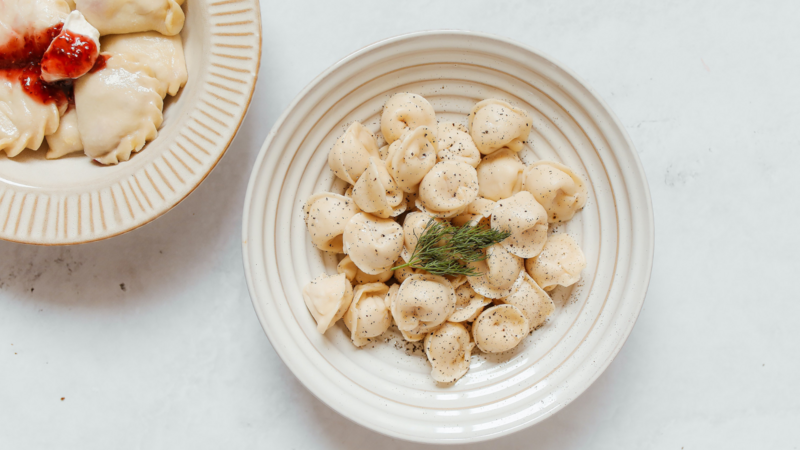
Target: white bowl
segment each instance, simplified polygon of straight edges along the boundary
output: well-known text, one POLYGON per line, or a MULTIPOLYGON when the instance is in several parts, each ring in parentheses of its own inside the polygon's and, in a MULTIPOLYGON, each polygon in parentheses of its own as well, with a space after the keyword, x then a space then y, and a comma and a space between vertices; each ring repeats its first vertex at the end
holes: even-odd
POLYGON ((178 96, 165 100, 164 121, 158 137, 128 161, 115 166, 101 166, 82 154, 76 154, 57 160, 45 160, 45 150, 27 151, 12 159, 0 151, 0 239, 27 243, 53 245, 85 243, 119 235, 150 222, 176 205, 193 191, 210 172, 225 152, 242 122, 253 93, 260 61, 260 16, 258 0, 217 1, 209 0, 187 0, 183 6, 187 19, 182 35, 189 77, 188 83, 178 96))
POLYGON ((292 103, 267 138, 252 173, 244 210, 244 257, 248 284, 256 312, 276 351, 307 388, 339 413, 373 430, 402 439, 433 443, 463 443, 496 438, 542 421, 576 398, 602 373, 620 349, 633 327, 646 295, 653 255, 653 216, 647 183, 634 148, 621 125, 603 102, 572 73, 539 52, 501 38, 471 32, 437 31, 406 35, 383 41, 354 53, 324 72, 292 103), (553 159, 566 163, 588 182, 590 193, 586 208, 562 229, 578 239, 589 262, 575 291, 562 289, 553 295, 558 308, 551 320, 514 350, 502 355, 474 355, 469 373, 451 387, 434 384, 424 355, 400 349, 401 341, 390 332, 373 348, 355 349, 342 323, 320 336, 300 294, 302 287, 321 272, 336 273, 336 257, 313 248, 304 225, 302 207, 312 192, 344 189, 326 165, 332 142, 356 119, 378 133, 379 117, 385 99, 402 90, 421 94, 431 101, 440 120, 464 122, 472 106, 483 98, 498 97, 526 109, 534 119, 534 131, 522 155, 524 160, 553 159))

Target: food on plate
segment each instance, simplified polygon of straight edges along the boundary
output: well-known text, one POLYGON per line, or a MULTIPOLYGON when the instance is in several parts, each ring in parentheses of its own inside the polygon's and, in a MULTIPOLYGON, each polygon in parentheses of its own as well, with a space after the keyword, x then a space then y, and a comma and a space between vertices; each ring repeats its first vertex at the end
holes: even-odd
POLYGON ((437 383, 454 383, 468 372, 473 352, 501 353, 515 348, 525 337, 544 325, 557 310, 548 292, 558 285, 569 286, 577 282, 586 263, 582 250, 567 233, 552 233, 557 225, 572 218, 585 204, 587 192, 584 183, 572 170, 556 162, 542 161, 527 165, 518 156, 532 127, 527 112, 498 99, 488 99, 477 104, 469 118, 469 128, 455 122, 438 123, 431 104, 417 94, 402 93, 392 96, 383 109, 381 123, 382 140, 359 122, 353 122, 333 144, 328 156, 329 167, 336 177, 348 183, 343 194, 322 191, 311 196, 304 207, 305 219, 312 243, 320 250, 342 254, 334 276, 322 275, 304 289, 304 298, 322 333, 341 317, 356 347, 377 344, 393 322, 406 342, 422 342, 432 368, 431 377, 437 383), (378 145, 384 139, 388 144, 380 149, 378 145))
POLYGON ((163 120, 163 101, 167 95, 177 95, 188 79, 180 32, 184 24, 183 1, 169 0, 5 0, 0 5, 0 148, 10 157, 15 157, 25 149, 38 150, 46 138, 49 148, 46 155, 49 160, 80 151, 102 164, 112 165, 128 159, 156 137, 163 120))

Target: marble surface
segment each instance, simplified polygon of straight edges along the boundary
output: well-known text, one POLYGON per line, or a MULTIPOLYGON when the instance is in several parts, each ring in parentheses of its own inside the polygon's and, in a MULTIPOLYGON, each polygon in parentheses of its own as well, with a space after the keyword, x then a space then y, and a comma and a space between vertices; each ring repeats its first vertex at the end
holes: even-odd
POLYGON ((256 319, 246 288, 241 259, 241 211, 250 167, 270 127, 297 93, 320 72, 349 53, 376 40, 411 31, 440 28, 470 29, 503 35, 541 49, 577 72, 607 101, 630 132, 649 178, 656 217, 656 257, 649 293, 637 325, 617 359, 584 395, 543 424, 490 443, 462 448, 660 449, 739 448, 797 448, 800 444, 800 363, 797 290, 793 280, 800 240, 794 220, 800 218, 796 174, 800 161, 800 74, 798 2, 693 2, 581 1, 575 2, 471 1, 406 2, 262 0, 264 49, 260 79, 249 115, 226 157, 199 189, 173 211, 144 228, 112 240, 75 247, 43 248, 0 242, 0 449, 175 449, 262 448, 289 449, 423 449, 429 447, 392 440, 355 425, 315 399, 280 362, 256 319))

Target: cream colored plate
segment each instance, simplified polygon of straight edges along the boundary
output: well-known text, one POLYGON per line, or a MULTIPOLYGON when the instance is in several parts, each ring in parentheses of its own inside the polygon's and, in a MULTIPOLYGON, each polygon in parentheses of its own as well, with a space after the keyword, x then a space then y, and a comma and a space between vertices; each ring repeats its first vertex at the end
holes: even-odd
POLYGON ((176 98, 168 98, 165 103, 164 122, 158 137, 130 160, 115 166, 103 167, 80 154, 53 161, 46 161, 44 148, 36 152, 27 150, 13 160, 0 151, 0 238, 18 242, 52 245, 85 243, 119 235, 150 222, 176 205, 197 187, 210 172, 225 152, 241 123, 250 102, 258 73, 261 46, 259 0, 187 0, 184 5, 186 23, 182 34, 189 76, 187 85, 176 98))
POLYGON ((321 400, 355 422, 394 437, 422 442, 447 443, 478 441, 504 435, 542 421, 576 398, 602 373, 620 349, 636 321, 646 293, 653 256, 653 218, 647 183, 634 148, 621 125, 603 102, 572 73, 539 52, 497 37, 467 32, 439 31, 413 34, 383 41, 354 53, 324 72, 295 100, 271 132, 254 167, 245 204, 244 225, 244 256, 250 292, 259 318, 277 352, 297 377, 321 400), (564 162, 586 179, 591 190, 588 205, 564 229, 580 242, 589 262, 575 291, 561 290, 554 295, 557 309, 551 321, 506 355, 474 355, 469 373, 453 386, 437 386, 431 379, 425 357, 390 331, 383 342, 370 348, 355 349, 342 323, 320 336, 300 294, 303 286, 321 272, 336 273, 336 258, 313 248, 303 222, 302 205, 313 192, 344 189, 327 167, 328 149, 351 121, 360 120, 374 132, 379 132, 379 114, 386 99, 402 90, 421 94, 431 101, 440 119, 466 123, 466 115, 478 100, 499 97, 526 109, 534 119, 534 131, 522 155, 526 162, 549 158, 564 162))

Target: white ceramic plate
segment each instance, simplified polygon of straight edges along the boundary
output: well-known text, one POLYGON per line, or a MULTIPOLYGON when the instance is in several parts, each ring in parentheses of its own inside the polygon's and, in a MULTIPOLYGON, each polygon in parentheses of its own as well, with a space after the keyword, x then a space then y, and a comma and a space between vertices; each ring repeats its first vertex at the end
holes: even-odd
POLYGON ((18 242, 52 245, 84 243, 116 236, 148 223, 166 212, 191 193, 210 172, 225 152, 239 127, 252 97, 260 61, 260 16, 258 0, 187 0, 183 6, 187 18, 182 34, 189 78, 188 83, 178 96, 165 100, 164 121, 158 137, 130 160, 115 166, 101 166, 80 153, 52 161, 44 159, 45 149, 35 151, 27 150, 12 160, 0 151, 0 238, 18 242))
POLYGON ((653 258, 653 218, 648 186, 632 143, 609 108, 576 76, 541 53, 500 38, 470 32, 440 31, 407 35, 383 41, 352 54, 319 76, 289 107, 267 138, 253 171, 244 209, 244 257, 249 289, 259 318, 278 354, 308 389, 341 414, 373 430, 403 439, 435 443, 461 443, 495 438, 540 422, 580 395, 602 372, 618 352, 633 327, 645 297, 653 258), (336 273, 336 257, 313 248, 303 222, 302 205, 313 192, 328 190, 343 191, 344 186, 334 179, 326 160, 333 141, 356 119, 378 133, 381 107, 392 94, 405 91, 421 94, 433 103, 439 119, 466 123, 466 115, 477 101, 494 96, 526 109, 534 119, 534 131, 521 157, 528 163, 541 158, 563 161, 589 182, 589 204, 563 229, 579 241, 589 262, 575 290, 562 290, 553 295, 558 308, 550 321, 507 355, 473 355, 470 372, 453 386, 437 386, 431 379, 425 357, 390 331, 379 344, 363 349, 354 348, 342 323, 320 336, 300 294, 302 287, 321 272, 336 273))

